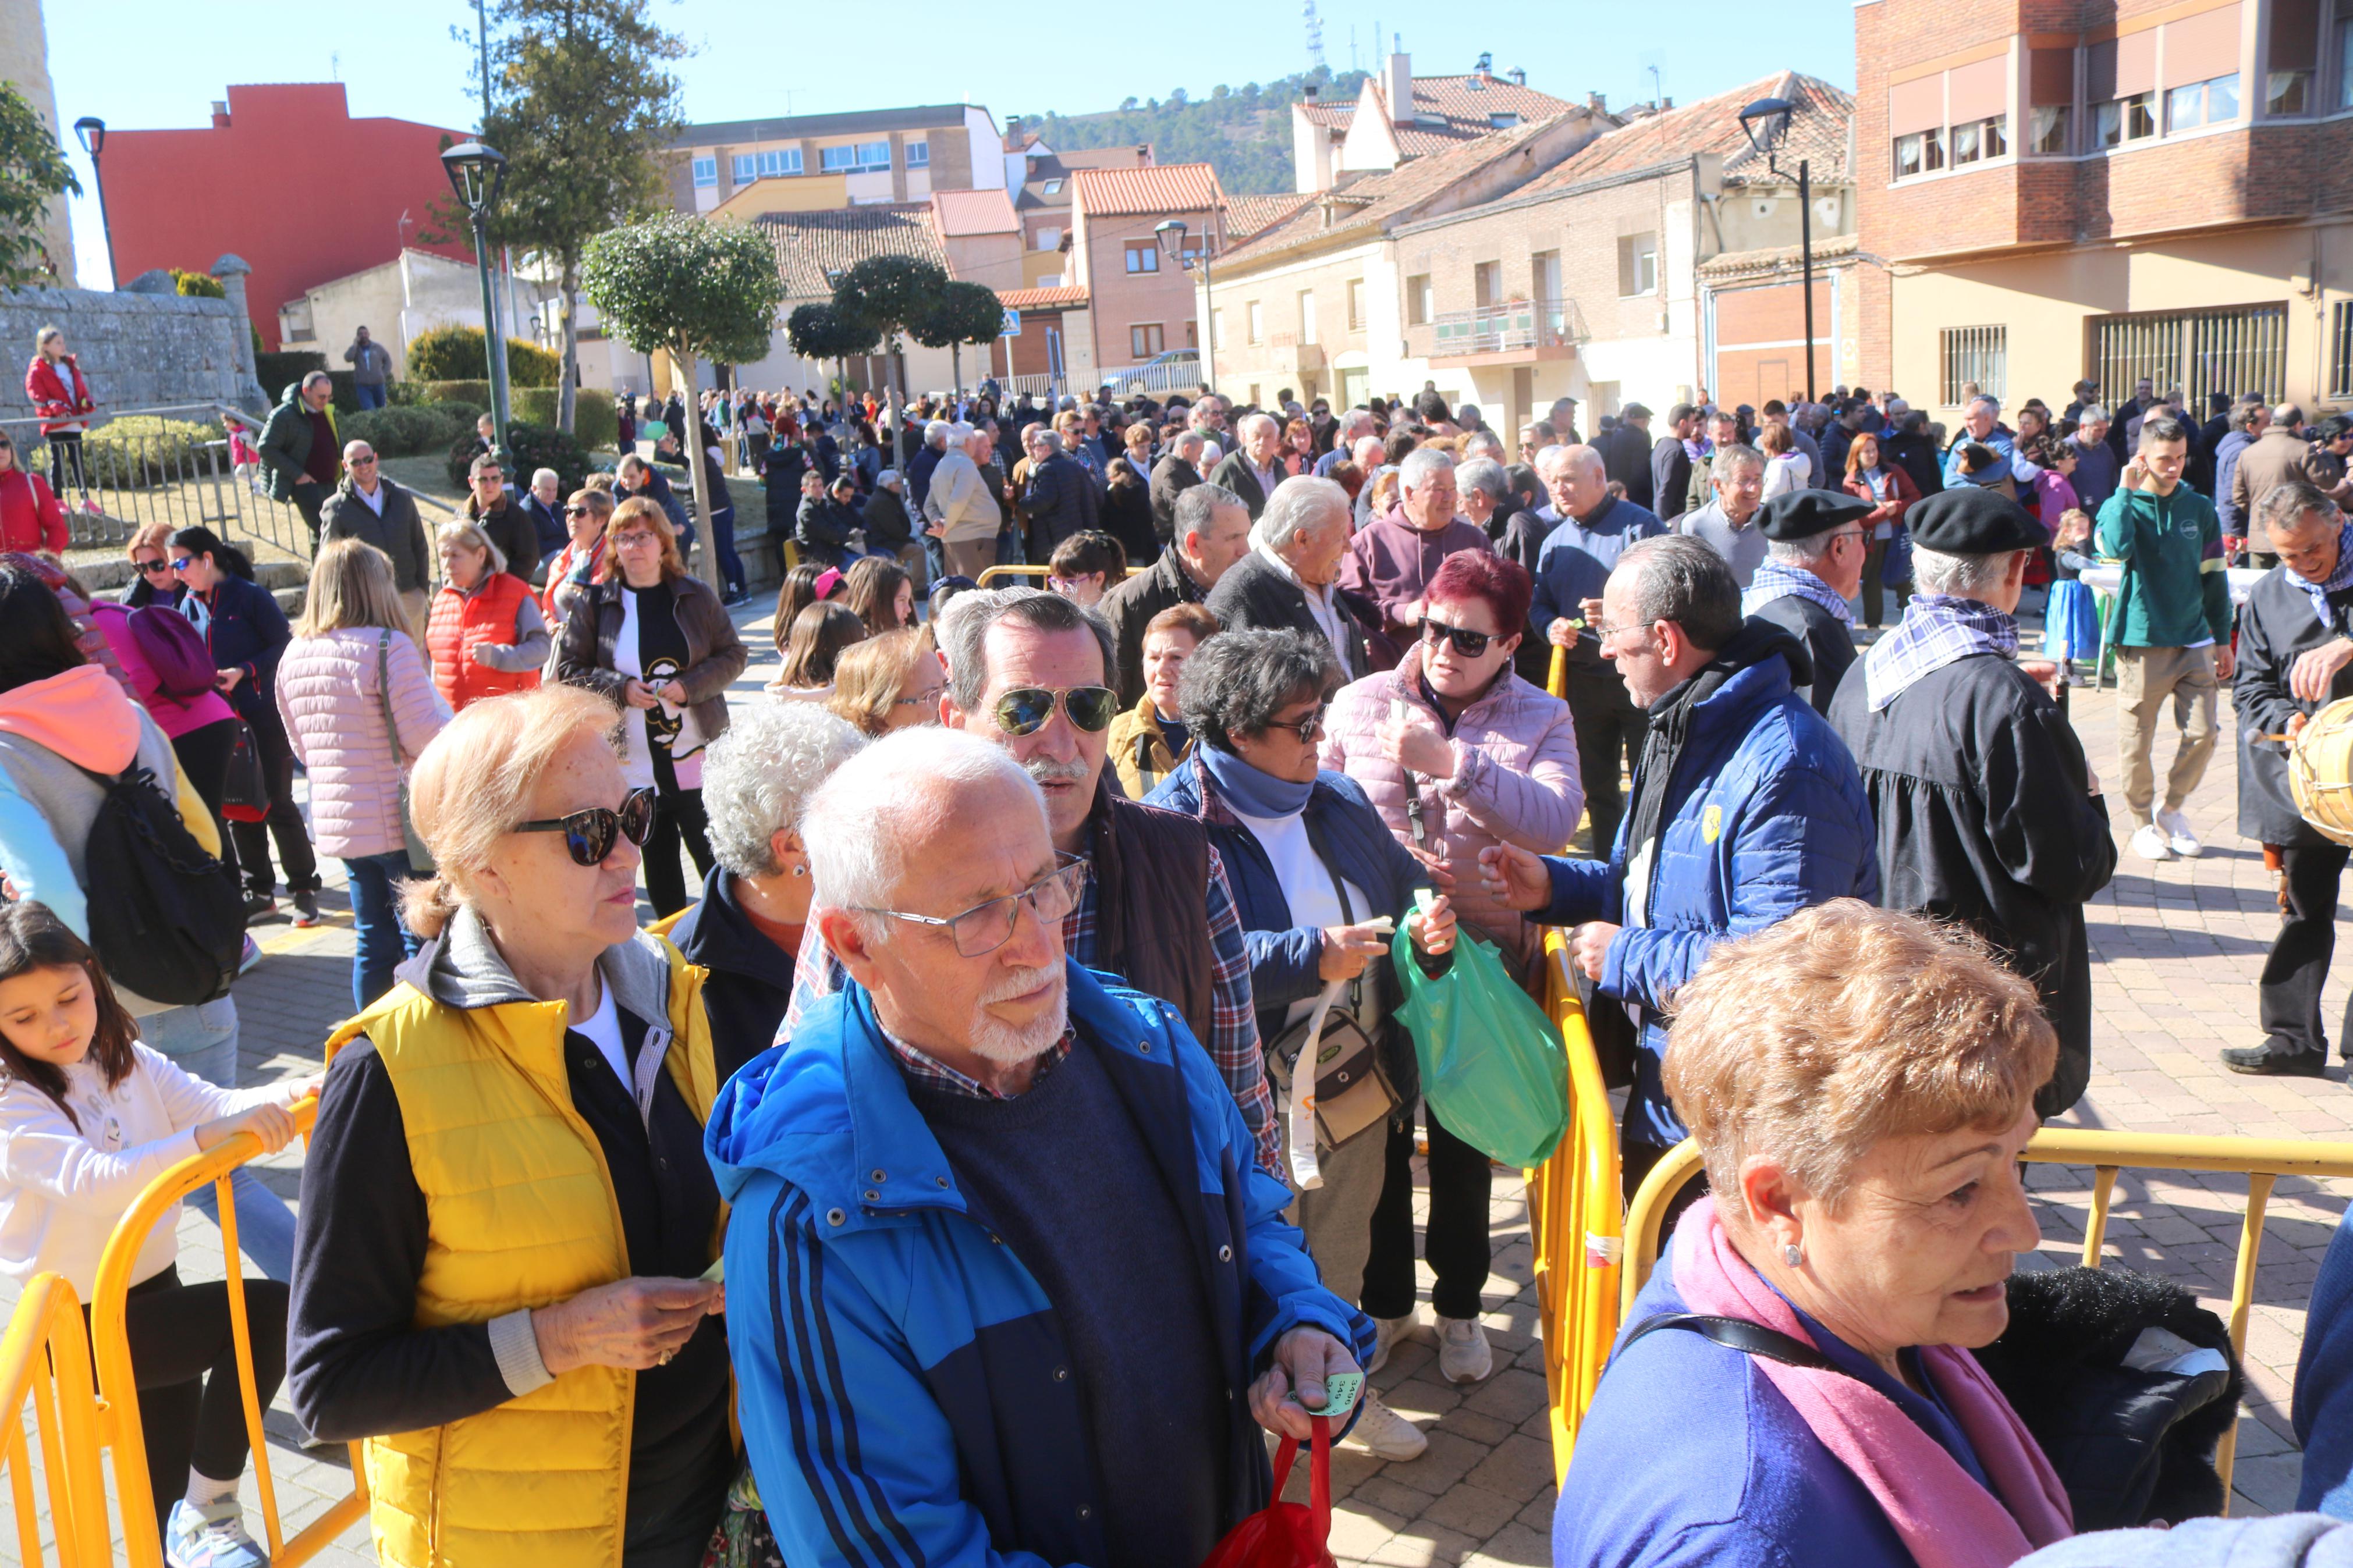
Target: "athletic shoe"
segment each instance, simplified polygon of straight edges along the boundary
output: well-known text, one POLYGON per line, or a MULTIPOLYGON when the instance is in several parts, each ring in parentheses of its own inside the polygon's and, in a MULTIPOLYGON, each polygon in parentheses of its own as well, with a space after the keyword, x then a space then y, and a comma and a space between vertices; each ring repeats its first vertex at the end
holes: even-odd
POLYGON ((1374 1389, 1367 1384, 1359 1395, 1360 1415, 1345 1442, 1363 1448, 1377 1458, 1396 1462, 1419 1458, 1427 1448, 1427 1436, 1409 1420, 1383 1405, 1374 1389))
POLYGON ((240 977, 259 964, 264 955, 257 942, 248 933, 243 938, 243 947, 237 973, 240 977))
POLYGON ((85 498, 80 506, 83 512, 94 516, 103 515, 103 509, 94 499, 85 498))
POLYGON ((1493 1364, 1492 1350, 1482 1326, 1476 1319, 1457 1319, 1440 1316, 1436 1319, 1440 1346, 1439 1363, 1441 1375, 1451 1384, 1470 1384, 1482 1382, 1492 1374, 1493 1364))
POLYGON ((1416 1323, 1415 1316, 1409 1314, 1403 1317, 1375 1319, 1377 1334, 1376 1350, 1365 1371, 1368 1376, 1380 1371, 1387 1364, 1394 1345, 1407 1339, 1416 1323))
POLYGON ((2169 835, 2154 822, 2137 828, 2131 841, 2131 847, 2135 854, 2147 860, 2161 862, 2172 860, 2177 858, 2169 835))
POLYGON ((322 921, 316 890, 298 890, 291 895, 296 912, 290 922, 297 929, 305 929, 317 926, 322 921))
POLYGON ((248 923, 272 917, 276 913, 277 908, 274 899, 269 892, 249 893, 245 903, 245 913, 248 923))
POLYGON ((175 1502, 169 1517, 164 1545, 165 1560, 170 1568, 267 1568, 270 1559, 243 1527, 240 1505, 232 1498, 199 1508, 183 1500, 175 1502))
POLYGON ((2275 1040, 2267 1040, 2263 1046, 2226 1048, 2218 1053, 2222 1065, 2231 1071, 2250 1075, 2325 1077, 2327 1059, 2326 1050, 2290 1050, 2275 1040))
POLYGON ((2166 834, 2170 847, 2176 855, 2188 858, 2199 858, 2203 847, 2193 831, 2184 813, 2178 810, 2161 811, 2157 814, 2155 825, 2166 834))

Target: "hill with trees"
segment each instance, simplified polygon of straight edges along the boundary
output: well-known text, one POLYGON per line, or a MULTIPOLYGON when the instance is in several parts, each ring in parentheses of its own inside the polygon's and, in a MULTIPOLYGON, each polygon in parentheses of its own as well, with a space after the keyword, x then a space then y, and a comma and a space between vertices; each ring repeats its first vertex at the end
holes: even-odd
POLYGON ((1250 82, 1238 89, 1219 83, 1206 97, 1195 98, 1179 87, 1164 99, 1128 98, 1114 110, 1072 115, 1021 116, 1022 124, 1057 151, 1150 143, 1159 163, 1208 162, 1229 195, 1277 195, 1293 189, 1292 104, 1313 84, 1323 100, 1353 100, 1369 72, 1319 69, 1264 83, 1250 82))

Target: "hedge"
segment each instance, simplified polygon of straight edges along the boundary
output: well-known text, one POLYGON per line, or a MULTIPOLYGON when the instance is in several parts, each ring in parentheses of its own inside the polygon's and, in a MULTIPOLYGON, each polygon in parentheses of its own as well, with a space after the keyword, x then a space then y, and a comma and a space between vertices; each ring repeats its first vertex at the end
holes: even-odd
POLYGON ((422 391, 419 401, 427 405, 449 403, 465 403, 486 408, 492 401, 490 382, 480 379, 426 380, 417 384, 422 391))
MULTIPOLYGON (((483 331, 477 328, 452 325, 432 328, 417 335, 408 344, 406 361, 409 374, 419 381, 487 378, 489 373, 483 331)), ((522 340, 507 338, 508 374, 512 387, 555 385, 560 373, 560 356, 522 340)))
MULTIPOLYGON (((548 468, 557 472, 560 493, 567 495, 582 488, 590 467, 586 452, 575 438, 557 430, 516 421, 508 426, 506 445, 513 461, 511 474, 521 487, 538 468, 548 468)), ((474 454, 475 437, 470 429, 452 442, 447 458, 447 470, 452 485, 464 489, 474 454)))
MULTIPOLYGON (((224 437, 221 429, 214 426, 148 416, 132 416, 114 419, 90 431, 84 439, 83 454, 96 483, 106 489, 142 489, 156 484, 179 482, 213 471, 205 447, 224 437)), ((226 468, 225 449, 220 459, 226 468)))
POLYGON ((423 406, 394 406, 357 412, 339 419, 339 432, 345 440, 366 440, 383 457, 408 457, 441 449, 459 436, 471 434, 480 410, 460 403, 423 406))
MULTIPOLYGON (((576 390, 574 436, 583 447, 590 452, 616 448, 619 438, 616 401, 611 392, 585 386, 576 390)), ((553 428, 557 423, 559 388, 517 388, 511 395, 511 411, 517 420, 553 428)))
MULTIPOLYGON (((257 378, 269 403, 274 406, 281 398, 286 385, 298 382, 312 371, 328 369, 324 353, 319 351, 284 351, 275 353, 257 353, 257 378)), ((328 370, 332 386, 332 405, 340 414, 359 412, 353 371, 347 370, 328 370)))

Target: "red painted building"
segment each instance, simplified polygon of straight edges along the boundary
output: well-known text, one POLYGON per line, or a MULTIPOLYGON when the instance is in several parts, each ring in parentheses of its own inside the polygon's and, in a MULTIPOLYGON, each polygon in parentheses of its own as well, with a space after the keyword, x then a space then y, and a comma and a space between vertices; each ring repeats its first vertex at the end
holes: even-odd
MULTIPOLYGON (((426 245, 418 237, 431 202, 452 198, 439 159, 445 133, 462 141, 470 134, 392 118, 352 118, 341 82, 230 86, 226 102, 216 102, 210 128, 182 130, 108 129, 101 174, 118 281, 126 282, 151 268, 207 269, 223 253, 235 252, 250 263, 248 306, 265 347, 278 348, 278 308, 316 285, 396 259, 405 245, 470 262, 470 247, 426 245)), ((333 359, 344 345, 320 344, 333 359)))

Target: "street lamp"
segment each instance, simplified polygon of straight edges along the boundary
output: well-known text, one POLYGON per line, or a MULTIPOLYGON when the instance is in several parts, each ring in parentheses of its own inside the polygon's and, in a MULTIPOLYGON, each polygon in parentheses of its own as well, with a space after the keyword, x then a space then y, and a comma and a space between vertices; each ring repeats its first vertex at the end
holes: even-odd
MULTIPOLYGON (((1215 321, 1211 262, 1215 248, 1215 234, 1205 231, 1193 256, 1198 258, 1203 277, 1204 319, 1200 339, 1203 360, 1203 386, 1214 392, 1214 342, 1215 321)), ((1155 226, 1155 233, 1164 254, 1184 269, 1190 269, 1195 263, 1184 247, 1189 226, 1181 219, 1169 218, 1155 226)))
MULTIPOLYGON (((1787 141, 1796 105, 1784 98, 1766 98, 1754 101, 1739 112, 1738 120, 1753 148, 1767 159, 1769 173, 1778 174, 1776 154, 1787 141)), ((1805 384, 1809 402, 1814 401, 1816 388, 1813 348, 1815 334, 1813 310, 1810 168, 1808 160, 1799 159, 1797 176, 1801 224, 1801 269, 1806 352, 1805 384)))
POLYGON ((101 231, 109 254, 110 287, 119 287, 104 189, 101 157, 108 130, 103 121, 94 116, 85 116, 76 121, 74 128, 80 144, 91 162, 101 215, 101 231))
POLYGON ((501 191, 507 162, 501 153, 475 141, 451 146, 440 155, 455 195, 470 216, 485 319, 485 355, 491 390, 495 446, 502 462, 509 460, 504 451, 510 416, 509 396, 502 353, 497 352, 502 343, 488 260, 487 217, 501 191))

